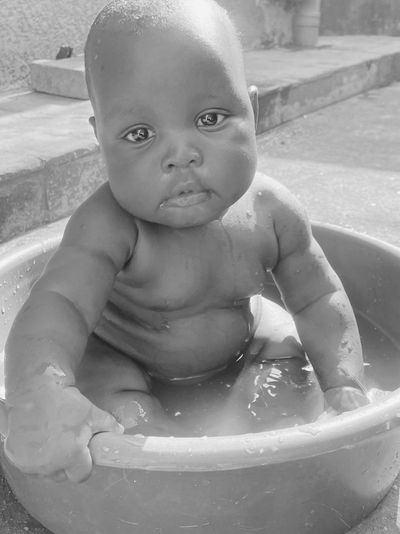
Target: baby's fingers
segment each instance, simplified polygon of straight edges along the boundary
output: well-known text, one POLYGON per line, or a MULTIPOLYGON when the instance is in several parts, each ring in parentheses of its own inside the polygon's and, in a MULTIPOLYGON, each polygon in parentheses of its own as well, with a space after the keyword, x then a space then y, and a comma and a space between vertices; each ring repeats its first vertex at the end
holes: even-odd
POLYGON ((73 482, 78 483, 82 482, 88 479, 91 473, 93 465, 92 458, 88 447, 84 447, 74 458, 74 461, 72 465, 65 469, 65 474, 68 479, 73 482))
POLYGON ((124 429, 116 420, 112 415, 94 406, 90 409, 90 415, 85 426, 81 430, 78 440, 80 447, 78 451, 74 454, 70 463, 64 470, 65 477, 72 482, 77 483, 83 482, 88 479, 91 474, 93 467, 93 462, 89 448, 89 441, 94 434, 101 432, 107 432, 123 433, 124 429))
POLYGON ((93 463, 89 449, 87 447, 74 456, 71 466, 51 474, 47 475, 51 480, 58 483, 63 482, 69 479, 71 482, 78 483, 83 482, 88 479, 92 471, 93 463))
POLYGON ((339 414, 344 412, 351 411, 369 404, 369 398, 360 390, 350 386, 344 386, 340 387, 336 387, 328 389, 324 393, 325 402, 326 406, 334 410, 339 414))
POLYGON ((381 390, 376 388, 370 388, 367 396, 371 403, 372 402, 378 402, 384 400, 389 396, 390 396, 392 392, 390 391, 381 390))
POLYGON ((329 407, 321 413, 317 418, 316 421, 319 422, 323 422, 333 418, 334 416, 339 415, 339 412, 335 410, 332 408, 329 407))
POLYGON ((107 412, 100 409, 93 405, 92 406, 91 411, 87 423, 93 435, 100 432, 111 432, 119 434, 124 434, 124 427, 116 420, 114 416, 107 412))

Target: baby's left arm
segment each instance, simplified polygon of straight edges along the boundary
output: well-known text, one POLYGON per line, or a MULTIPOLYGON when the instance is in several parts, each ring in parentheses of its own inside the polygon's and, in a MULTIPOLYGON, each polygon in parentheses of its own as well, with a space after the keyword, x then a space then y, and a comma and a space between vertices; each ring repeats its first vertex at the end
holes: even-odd
POLYGON ((330 409, 338 413, 353 409, 368 403, 364 385, 362 349, 357 324, 351 305, 340 280, 327 260, 321 248, 312 235, 310 224, 302 206, 282 187, 273 203, 274 226, 279 249, 278 261, 274 267, 272 273, 288 311, 292 314, 304 349, 313 366, 330 409))

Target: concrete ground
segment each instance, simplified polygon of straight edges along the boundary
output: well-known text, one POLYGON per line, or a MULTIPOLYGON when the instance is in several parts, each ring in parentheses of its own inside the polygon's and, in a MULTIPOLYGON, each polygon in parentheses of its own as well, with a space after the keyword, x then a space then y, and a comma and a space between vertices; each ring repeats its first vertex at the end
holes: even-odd
POLYGON ((366 233, 400 247, 400 82, 387 87, 368 92, 287 123, 258 137, 260 169, 288 186, 307 207, 311 218, 324 222, 332 223, 366 233))

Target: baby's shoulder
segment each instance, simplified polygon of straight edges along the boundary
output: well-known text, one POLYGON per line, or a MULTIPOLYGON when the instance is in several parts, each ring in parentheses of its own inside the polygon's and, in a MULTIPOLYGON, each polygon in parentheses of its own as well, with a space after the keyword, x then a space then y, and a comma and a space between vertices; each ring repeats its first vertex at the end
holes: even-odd
POLYGON ((257 173, 249 191, 254 211, 260 221, 268 219, 273 222, 273 226, 276 233, 280 238, 283 234, 292 236, 295 240, 300 238, 308 240, 310 231, 310 223, 304 206, 289 189, 274 179, 267 176, 261 173, 257 173))
POLYGON ((269 215, 277 218, 294 209, 299 209, 300 204, 297 198, 283 185, 276 180, 262 173, 257 172, 251 186, 248 191, 249 199, 254 206, 255 210, 267 211, 269 215))
POLYGON ((66 240, 86 246, 93 247, 100 243, 105 249, 118 246, 122 248, 128 248, 132 251, 136 242, 137 236, 137 226, 135 217, 134 217, 121 208, 112 195, 109 185, 105 183, 83 202, 75 211, 68 222, 64 236, 64 241, 66 240))

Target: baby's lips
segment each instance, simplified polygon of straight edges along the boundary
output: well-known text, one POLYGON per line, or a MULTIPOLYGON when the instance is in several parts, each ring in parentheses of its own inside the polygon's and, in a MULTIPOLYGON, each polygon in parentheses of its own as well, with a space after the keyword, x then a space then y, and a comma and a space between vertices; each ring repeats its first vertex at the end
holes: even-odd
POLYGON ((172 196, 161 203, 161 207, 188 207, 196 205, 202 203, 210 198, 210 193, 207 191, 203 191, 199 192, 183 192, 176 196, 172 196))
POLYGON ((187 177, 187 179, 183 178, 179 183, 172 187, 169 197, 177 197, 182 194, 186 194, 190 193, 194 194, 203 192, 204 190, 203 185, 199 184, 197 180, 187 177))

